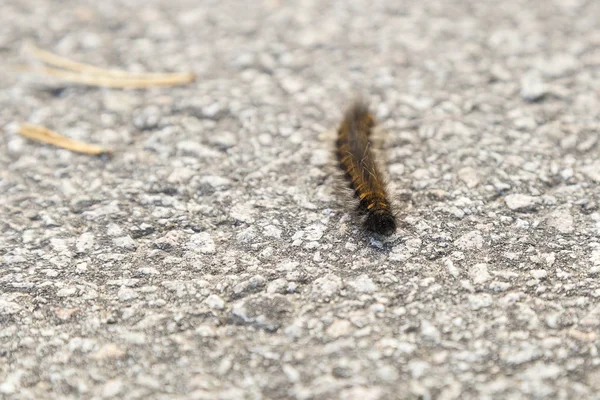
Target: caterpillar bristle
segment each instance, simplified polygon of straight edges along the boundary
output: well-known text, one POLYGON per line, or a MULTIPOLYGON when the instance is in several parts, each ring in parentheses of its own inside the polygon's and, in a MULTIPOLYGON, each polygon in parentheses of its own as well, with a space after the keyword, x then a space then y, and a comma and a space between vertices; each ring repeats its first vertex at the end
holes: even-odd
POLYGON ((370 147, 369 137, 376 122, 374 116, 370 113, 368 105, 361 101, 357 101, 346 112, 338 131, 336 142, 336 152, 340 168, 344 171, 350 185, 359 201, 358 210, 366 216, 364 223, 365 228, 373 232, 387 236, 393 234, 396 230, 396 220, 389 202, 385 185, 385 181, 378 168, 370 147))

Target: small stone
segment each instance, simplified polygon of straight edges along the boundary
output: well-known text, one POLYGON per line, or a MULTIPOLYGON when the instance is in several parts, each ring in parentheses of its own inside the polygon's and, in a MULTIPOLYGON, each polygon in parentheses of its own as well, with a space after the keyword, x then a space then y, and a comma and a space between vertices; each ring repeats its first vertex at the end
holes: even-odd
POLYGON ((573 233, 574 229, 574 221, 573 217, 568 209, 561 209, 553 212, 548 216, 546 221, 548 225, 554 228, 559 232, 565 234, 573 233))
POLYGON ((1 299, 0 300, 0 315, 9 315, 18 313, 22 308, 20 305, 14 302, 1 299))
POLYGON ((209 176, 204 176, 200 179, 200 183, 209 185, 214 188, 219 189, 221 189, 231 185, 232 181, 229 179, 224 177, 211 175, 207 175, 209 176))
POLYGON ((155 106, 150 106, 144 108, 140 110, 140 109, 134 111, 133 124, 135 127, 142 131, 152 130, 158 127, 160 123, 161 119, 161 112, 159 108, 155 106))
POLYGON ((112 223, 108 225, 107 230, 107 235, 114 237, 121 236, 123 233, 123 231, 119 225, 112 223))
POLYGON ((512 194, 505 197, 505 202, 508 208, 514 211, 522 212, 535 210, 541 201, 538 197, 520 194, 512 194))
POLYGON ((216 120, 218 119, 222 112, 222 109, 220 104, 216 102, 209 105, 202 107, 201 110, 200 116, 205 119, 216 120))
POLYGON ((138 294, 134 289, 126 287, 121 287, 118 292, 118 296, 120 301, 128 301, 134 299, 138 297, 138 294))
MULTIPOLYGON (((566 181, 573 177, 574 175, 574 170, 571 168, 565 168, 559 172, 560 177, 564 180, 566 181)), ((556 204, 556 199, 553 199, 552 205, 556 204)))
POLYGON ((488 271, 488 265, 485 263, 480 263, 472 266, 469 271, 469 274, 474 284, 481 284, 486 282, 490 280, 491 276, 488 271))
POLYGON ((277 294, 271 295, 260 294, 250 297, 248 297, 235 303, 232 307, 232 316, 244 323, 250 324, 268 331, 275 331, 287 320, 293 309, 293 306, 285 296, 277 294))
POLYGON ((222 131, 217 135, 210 135, 208 138, 208 143, 218 147, 223 150, 230 148, 236 145, 238 141, 236 135, 231 132, 227 131, 222 131))
POLYGON ((233 287, 233 291, 236 296, 240 295, 247 291, 254 291, 258 287, 262 287, 266 283, 266 279, 259 275, 257 275, 248 280, 243 281, 239 283, 233 287))
POLYGON ((270 259, 273 255, 275 250, 274 249, 272 246, 268 246, 264 248, 263 248, 259 254, 259 257, 264 260, 266 260, 270 259))
POLYGON ((6 375, 4 379, 0 385, 0 393, 5 394, 12 394, 17 392, 21 387, 21 379, 24 374, 25 376, 25 371, 18 369, 6 375))
POLYGON ((284 293, 287 291, 288 283, 286 279, 280 278, 273 281, 272 281, 268 284, 266 289, 267 293, 284 293))
POLYGON ((263 230, 263 234, 268 237, 272 237, 278 239, 282 238, 281 237, 282 230, 278 228, 273 225, 266 225, 263 230))
POLYGON ((58 277, 60 273, 59 272, 58 270, 52 269, 45 269, 47 270, 43 270, 47 277, 52 278, 58 277))
POLYGON ((520 229, 528 229, 530 225, 530 224, 528 221, 518 218, 515 223, 515 226, 520 229))
POLYGON ((480 294, 473 294, 468 296, 469 303, 472 310, 477 310, 491 306, 493 302, 492 296, 486 293, 480 294))
POLYGON ((352 325, 349 321, 340 319, 333 322, 327 329, 326 334, 332 337, 336 338, 349 335, 351 331, 352 325))
POLYGON ((280 84, 283 90, 292 95, 297 93, 306 87, 306 83, 303 82, 299 79, 291 76, 287 76, 280 80, 280 84))
POLYGON ((179 242, 183 234, 182 232, 175 230, 167 232, 167 234, 153 242, 152 247, 160 250, 167 251, 171 251, 179 246, 179 242))
POLYGON ((190 168, 182 167, 177 167, 179 168, 174 168, 167 178, 167 183, 178 184, 184 184, 190 181, 191 178, 195 176, 197 172, 190 168))
POLYGON ((254 218, 255 210, 250 204, 244 203, 239 204, 235 205, 231 208, 230 214, 231 218, 243 222, 250 224, 254 222, 254 218))
POLYGON ((132 287, 136 286, 139 281, 139 279, 129 278, 125 278, 123 279, 115 279, 106 281, 106 284, 110 286, 117 286, 132 287))
POLYGON ((198 336, 203 337, 215 337, 217 336, 217 332, 214 326, 204 324, 199 326, 195 329, 195 332, 198 336))
POLYGON ((462 236, 454 242, 457 247, 462 250, 475 249, 481 249, 483 246, 483 238, 480 231, 475 230, 468 233, 462 236))
POLYGON ((82 214, 85 219, 90 220, 95 220, 105 216, 111 216, 116 214, 120 212, 119 206, 117 201, 114 201, 107 205, 100 206, 92 210, 86 211, 82 214))
POLYGON ((545 76, 552 78, 558 78, 572 71, 576 70, 579 66, 579 62, 576 58, 566 52, 561 54, 556 54, 549 58, 539 60, 537 67, 543 72, 545 76))
POLYGON ((282 366, 282 370, 290 382, 297 382, 300 380, 301 376, 299 372, 292 366, 289 364, 285 364, 282 366))
POLYGON ((134 227, 130 228, 130 233, 132 238, 136 239, 142 237, 152 234, 155 230, 153 226, 149 224, 145 223, 142 223, 141 225, 134 227))
POLYGON ((440 333, 439 331, 430 321, 426 320, 421 320, 421 335, 430 340, 437 341, 440 339, 440 333))
POLYGON ((222 155, 217 151, 201 144, 199 142, 191 140, 186 140, 184 141, 178 142, 176 146, 178 151, 185 156, 194 157, 199 159, 216 158, 222 155))
POLYGON ((590 261, 592 265, 599 266, 600 266, 600 249, 592 251, 592 253, 590 257, 590 261))
MULTIPOLYGON (((290 272, 296 270, 297 268, 300 264, 299 263, 295 261, 291 261, 287 260, 277 264, 276 269, 277 271, 281 271, 290 272)), ((599 260, 600 262, 600 258, 599 256, 599 260)), ((600 256, 600 251, 599 254, 600 256)))
POLYGON ((265 133, 263 133, 258 136, 258 140, 261 145, 265 146, 269 146, 272 144, 273 140, 273 136, 265 133))
POLYGON ((121 248, 132 251, 136 249, 138 247, 137 246, 134 240, 128 235, 127 236, 117 237, 119 238, 114 238, 113 241, 114 245, 121 248))
POLYGON ((503 292, 507 290, 511 287, 511 284, 506 282, 494 281, 489 284, 489 289, 495 292, 503 292))
POLYGON ((384 313, 386 308, 385 309, 385 305, 379 302, 378 302, 371 304, 369 308, 370 311, 376 314, 384 313))
POLYGON ((457 218, 460 219, 464 218, 465 214, 465 212, 457 207, 453 206, 451 206, 450 208, 449 206, 448 212, 457 218))
POLYGON ((74 295, 77 291, 77 289, 73 287, 66 287, 68 288, 63 288, 58 291, 57 294, 58 297, 69 297, 74 295))
POLYGON ((308 241, 316 241, 320 240, 324 233, 326 229, 326 226, 322 224, 318 223, 309 226, 305 228, 304 233, 305 231, 304 239, 308 241))
POLYGON ((458 278, 460 276, 460 272, 456 266, 455 266, 453 261, 449 259, 448 259, 446 260, 445 260, 444 264, 449 274, 450 273, 454 278, 458 278))
POLYGON ((76 312, 80 311, 80 309, 78 308, 69 308, 67 309, 57 309, 55 310, 55 314, 60 320, 65 321, 69 320, 76 312))
POLYGON ((534 102, 539 100, 543 98, 547 93, 547 87, 543 80, 541 75, 538 71, 532 70, 524 75, 521 81, 521 89, 520 94, 522 98, 526 101, 530 102, 534 102))
POLYGON ((396 163, 389 166, 389 173, 392 175, 399 176, 397 177, 403 176, 405 171, 405 167, 404 164, 400 163, 396 163))
POLYGON ((202 232, 192 235, 187 244, 187 249, 205 254, 214 254, 216 250, 213 240, 208 232, 202 232))
POLYGON ((325 276, 317 279, 313 282, 311 291, 311 295, 313 299, 323 301, 328 301, 340 291, 343 286, 342 280, 337 276, 333 274, 329 274, 325 276))
POLYGON ((345 249, 351 251, 349 252, 353 252, 357 249, 357 245, 356 244, 351 242, 347 242, 344 247, 345 249))
POLYGON ((82 234, 81 234, 79 238, 77 240, 75 245, 77 253, 81 253, 79 254, 85 253, 92 249, 94 244, 94 235, 90 232, 86 232, 82 234))
POLYGON ((511 80, 512 77, 511 72, 501 65, 497 64, 493 64, 490 69, 490 74, 493 79, 499 81, 507 81, 511 80))
POLYGON ((326 165, 331 159, 331 154, 328 150, 319 149, 313 151, 311 156, 310 163, 315 166, 320 167, 326 165))
POLYGON ((237 240, 241 243, 251 243, 253 240, 257 235, 256 229, 251 226, 247 228, 238 233, 236 237, 237 240))
POLYGON ((103 346, 96 352, 91 355, 91 358, 95 360, 120 359, 126 355, 126 351, 114 343, 108 343, 103 346))
MULTIPOLYGON (((120 336, 125 342, 138 345, 142 345, 146 343, 147 339, 146 334, 142 332, 122 331, 120 335, 120 336)), ((125 318, 123 319, 127 319, 129 318, 125 318)), ((125 309, 128 310, 130 309, 125 309)))
POLYGON ((459 170, 458 173, 459 179, 465 183, 468 188, 474 188, 480 184, 480 178, 478 172, 474 168, 470 167, 466 167, 459 170))
POLYGON ((547 273, 545 270, 541 269, 536 269, 531 271, 530 272, 532 276, 532 277, 539 280, 544 279, 547 277, 547 273))
POLYGON ((532 381, 543 379, 553 379, 557 377, 562 374, 562 369, 558 365, 554 364, 548 364, 541 362, 536 363, 522 372, 523 376, 532 381))
POLYGON ((80 214, 88 208, 99 202, 97 200, 84 196, 81 197, 76 197, 71 200, 70 205, 71 212, 75 213, 76 214, 80 214))
POLYGON ((579 324, 587 328, 595 328, 600 327, 600 305, 598 305, 590 311, 582 320, 580 320, 579 324))
POLYGON ((161 325, 163 322, 167 317, 167 315, 163 314, 150 314, 136 324, 136 328, 141 330, 145 329, 154 328, 161 325))
POLYGON ((423 376, 430 368, 430 364, 424 361, 420 360, 412 360, 408 363, 407 367, 411 375, 414 379, 417 379, 423 376))
POLYGON ((109 380, 104 386, 102 392, 102 396, 105 398, 113 398, 119 394, 120 394, 123 389, 123 381, 119 379, 112 379, 114 380, 109 380))
POLYGON ((60 253, 63 253, 68 251, 68 241, 64 239, 58 238, 52 238, 50 241, 51 247, 56 251, 60 253))
POLYGON ((352 287, 355 290, 360 293, 365 293, 369 294, 373 293, 377 290, 377 286, 369 276, 365 274, 363 274, 358 277, 352 281, 348 282, 348 286, 352 287))
POLYGON ((534 360, 540 356, 540 350, 530 345, 526 347, 521 349, 509 348, 504 349, 499 352, 500 359, 505 362, 509 364, 518 365, 526 363, 530 361, 534 360))
POLYGON ((215 294, 210 294, 204 301, 204 302, 209 308, 217 310, 223 310, 225 307, 225 302, 222 298, 215 294))
POLYGON ((573 328, 567 332, 569 336, 579 341, 583 342, 592 343, 596 342, 597 338, 597 334, 593 331, 589 332, 583 332, 573 328))
POLYGON ((600 183, 600 161, 596 161, 595 163, 585 166, 581 168, 581 172, 585 175, 590 179, 596 183, 600 183))
POLYGON ((383 365, 385 366, 378 367, 377 370, 377 376, 382 380, 386 382, 397 382, 399 377, 399 374, 397 370, 394 366, 388 365, 383 365))

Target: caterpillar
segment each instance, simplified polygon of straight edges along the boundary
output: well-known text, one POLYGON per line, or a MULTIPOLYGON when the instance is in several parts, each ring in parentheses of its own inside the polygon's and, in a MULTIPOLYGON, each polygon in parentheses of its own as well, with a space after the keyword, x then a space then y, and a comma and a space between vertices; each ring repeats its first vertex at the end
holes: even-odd
POLYGON ((376 122, 374 117, 369 111, 368 107, 364 102, 358 101, 349 107, 337 132, 336 153, 340 168, 343 170, 355 195, 359 199, 358 212, 366 216, 363 224, 367 230, 386 236, 393 234, 396 230, 396 220, 391 208, 385 186, 385 181, 378 168, 370 147, 369 137, 376 122))

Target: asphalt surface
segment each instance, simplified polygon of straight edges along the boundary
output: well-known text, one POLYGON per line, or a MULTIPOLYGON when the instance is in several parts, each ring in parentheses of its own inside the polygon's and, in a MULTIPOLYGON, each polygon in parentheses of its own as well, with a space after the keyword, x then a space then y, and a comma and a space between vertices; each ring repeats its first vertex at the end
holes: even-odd
POLYGON ((131 399, 600 399, 600 24, 600 2, 596 1, 241 1, 95 1, 3 0, 0 13, 0 128, 4 134, 0 155, 0 399, 126 398, 131 399), (396 235, 386 239, 363 232, 332 156, 335 131, 345 107, 358 95, 368 99, 380 123, 374 142, 401 225, 396 235), (99 66, 139 71, 194 71, 199 78, 192 85, 125 91, 78 86, 10 67, 31 61, 21 50, 27 40, 58 54, 99 66), (16 133, 22 122, 42 124, 64 135, 115 149, 113 158, 82 155, 24 139, 16 133))

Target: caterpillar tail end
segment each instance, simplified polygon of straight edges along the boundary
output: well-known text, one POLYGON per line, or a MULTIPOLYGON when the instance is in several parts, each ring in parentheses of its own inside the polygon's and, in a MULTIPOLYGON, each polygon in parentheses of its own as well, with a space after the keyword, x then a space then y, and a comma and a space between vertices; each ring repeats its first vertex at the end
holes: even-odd
POLYGON ((386 236, 390 236, 395 233, 397 228, 396 223, 395 217, 387 210, 374 210, 376 211, 369 212, 365 221, 365 227, 369 230, 376 233, 386 236))

